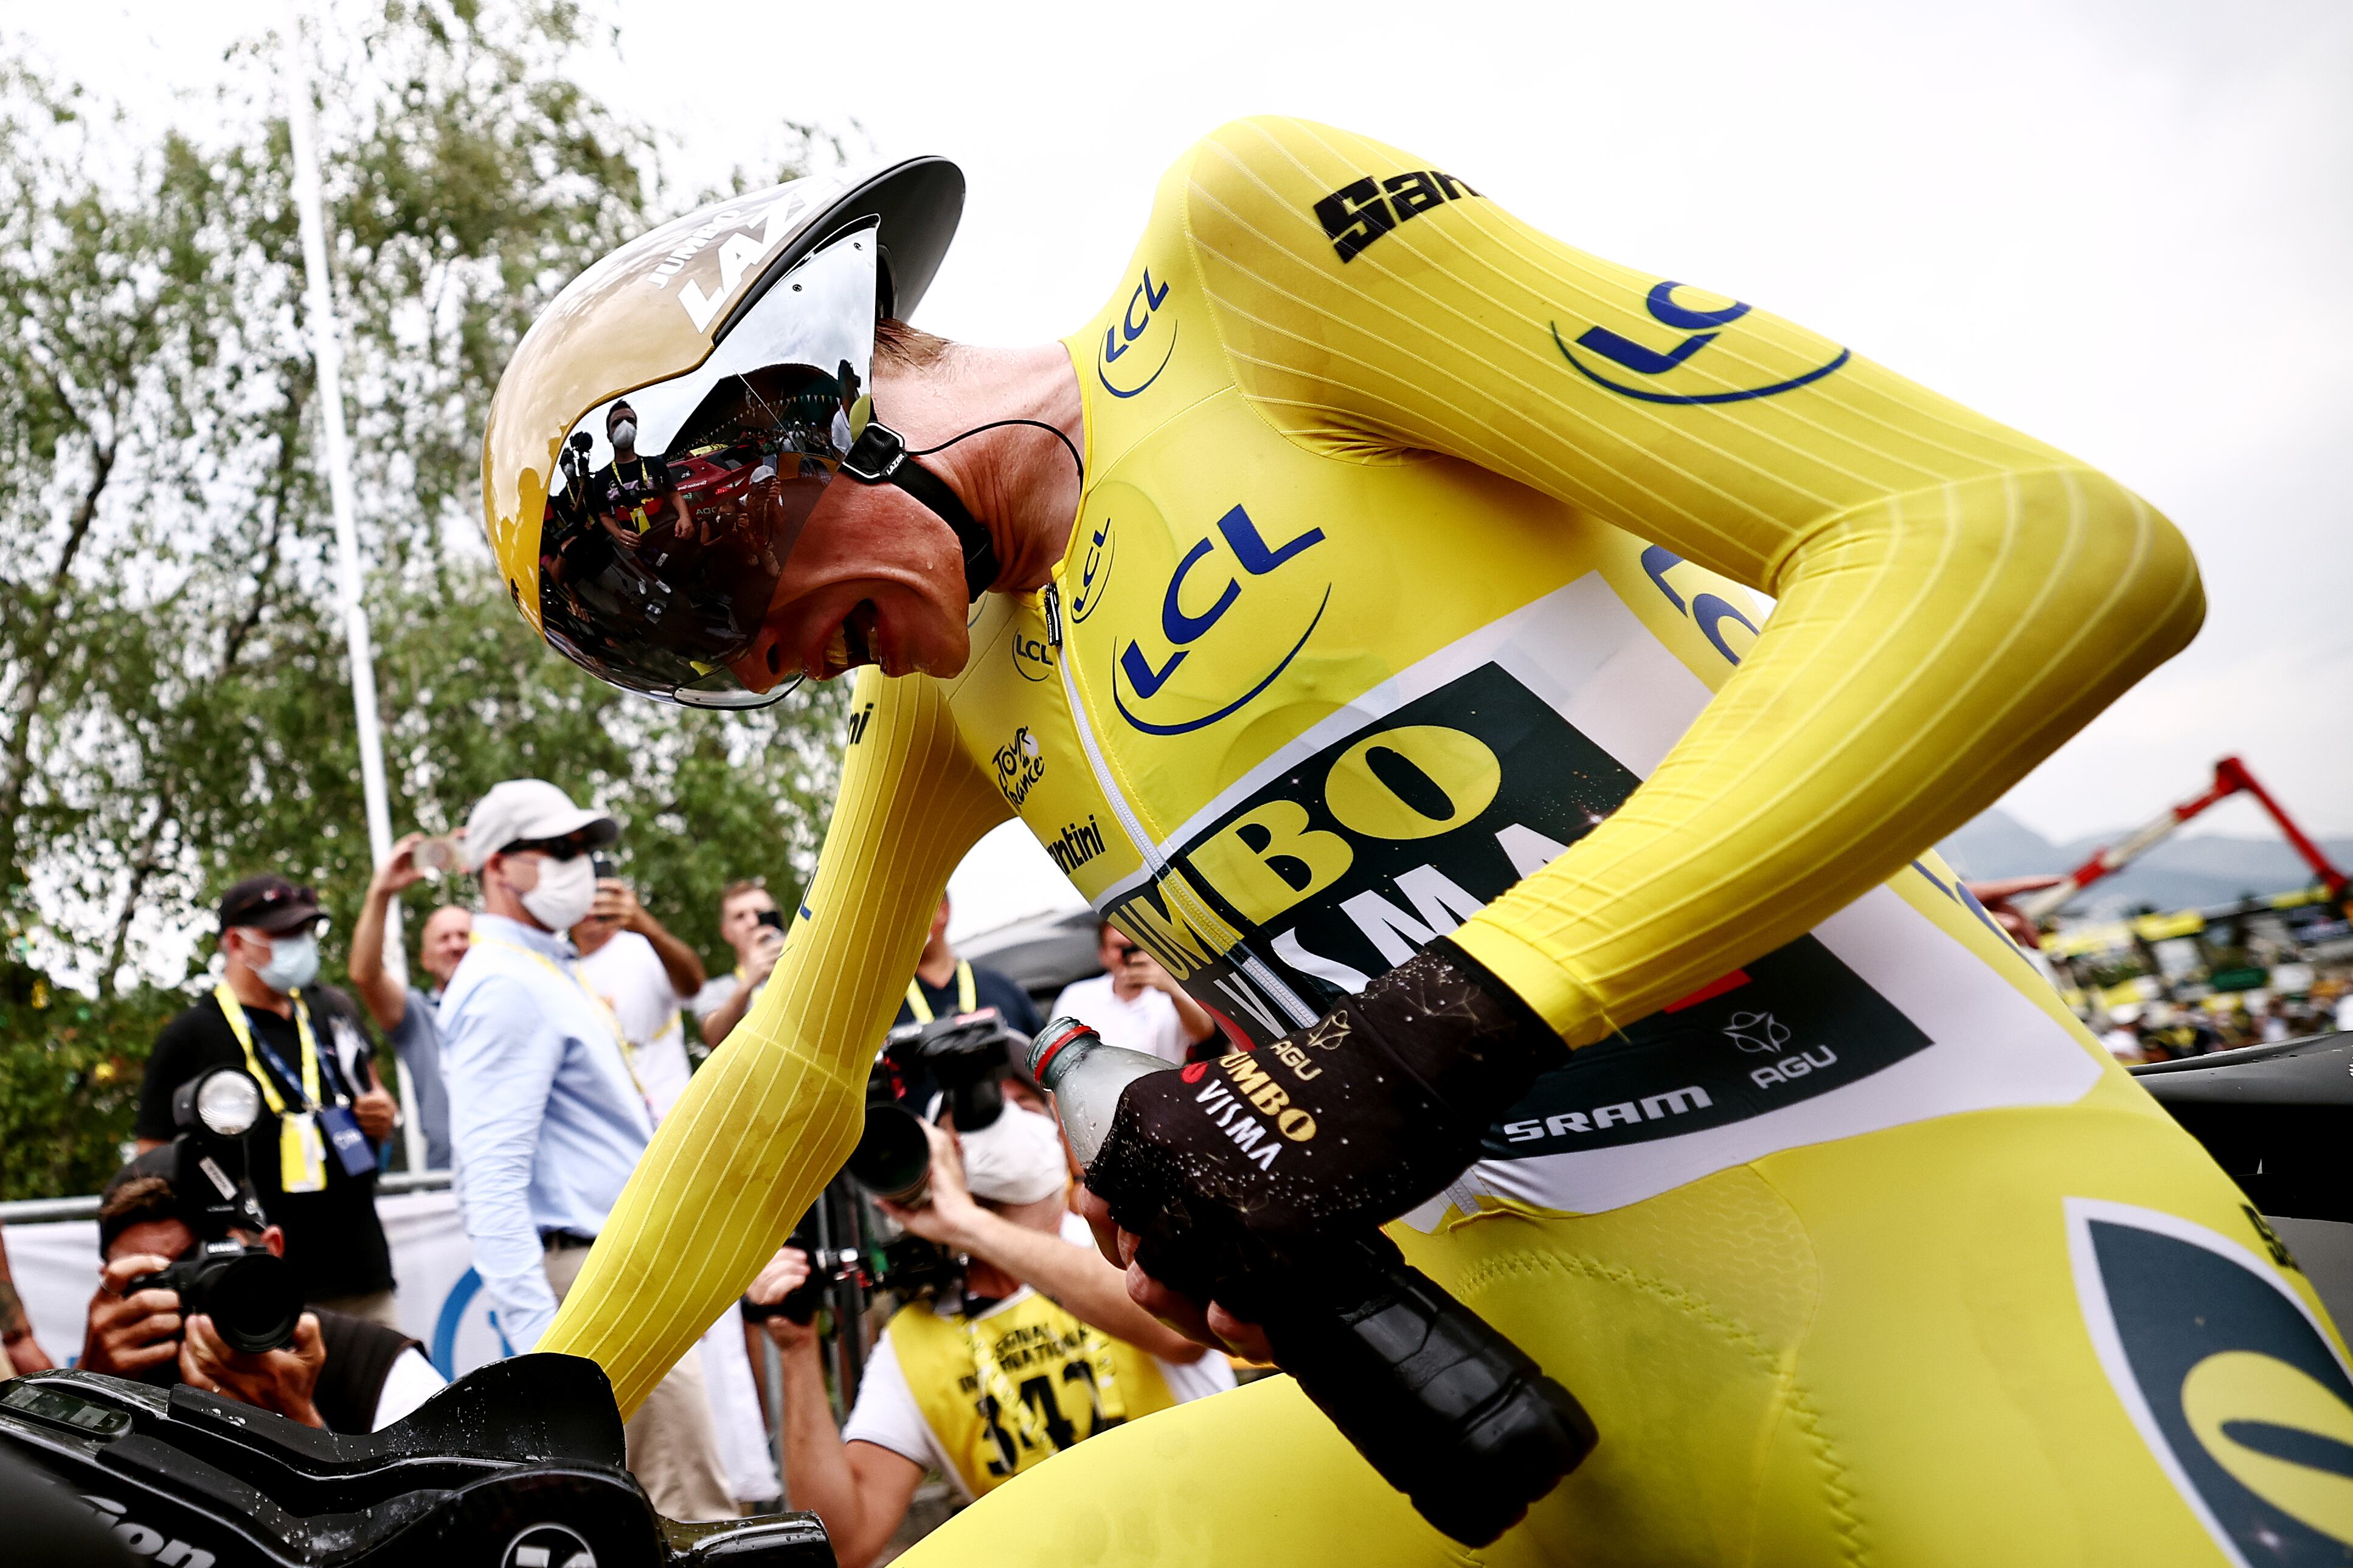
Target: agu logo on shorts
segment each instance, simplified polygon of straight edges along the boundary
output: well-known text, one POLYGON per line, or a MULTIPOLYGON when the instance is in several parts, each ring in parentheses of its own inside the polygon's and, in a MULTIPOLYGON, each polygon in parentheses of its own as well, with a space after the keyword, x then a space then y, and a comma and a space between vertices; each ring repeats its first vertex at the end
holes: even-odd
POLYGON ((1644 301, 1650 321, 1639 336, 1629 336, 1595 323, 1567 341, 1558 321, 1552 323, 1552 336, 1561 354, 1582 376, 1619 395, 1660 405, 1708 405, 1738 402, 1787 393, 1830 375, 1849 361, 1851 351, 1841 347, 1822 358, 1814 353, 1832 346, 1786 328, 1771 333, 1743 332, 1736 344, 1707 353, 1727 327, 1748 314, 1753 307, 1736 300, 1708 308, 1675 300, 1676 291, 1691 286, 1664 279, 1651 289, 1644 301))
POLYGON ((2175 1216, 2117 1204, 2070 1198, 2067 1206, 2073 1271, 2086 1323, 2110 1379, 2154 1453, 2228 1559, 2242 1568, 2294 1567, 2353 1562, 2353 1381, 2309 1311, 2265 1262, 2237 1243, 2175 1216))

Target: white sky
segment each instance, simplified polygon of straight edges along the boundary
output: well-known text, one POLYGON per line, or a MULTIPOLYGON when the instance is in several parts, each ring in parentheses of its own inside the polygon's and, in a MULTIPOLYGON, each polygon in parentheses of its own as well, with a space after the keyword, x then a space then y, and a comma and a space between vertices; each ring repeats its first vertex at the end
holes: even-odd
MULTIPOLYGON (((918 319, 963 340, 1011 343, 1056 336, 1085 319, 1117 283, 1159 173, 1190 141, 1232 115, 1269 110, 1318 117, 1419 150, 1528 220, 1581 247, 1770 308, 2109 470, 2172 515, 2200 551, 2211 609, 2200 641, 2045 763, 2004 805, 2054 839, 2137 821, 2201 787, 2215 756, 2236 751, 2316 833, 2353 834, 2353 515, 2341 472, 2353 451, 2353 6, 2318 2, 1837 5, 1493 3, 1458 13, 1419 5, 960 5, 917 0, 863 13, 830 5, 588 0, 617 20, 619 54, 593 84, 674 138, 679 171, 703 182, 774 158, 785 118, 863 126, 855 152, 951 155, 971 181, 965 228, 918 319)), ((0 24, 30 37, 58 68, 157 115, 173 90, 210 81, 227 41, 276 23, 277 4, 227 0, 196 8, 94 0, 66 7, 5 0, 0 24)), ((1041 854, 990 847, 959 880, 959 929, 980 929, 1068 893, 1041 854)), ((2263 831, 2252 809, 2233 805, 2208 819, 2212 829, 2263 831)))

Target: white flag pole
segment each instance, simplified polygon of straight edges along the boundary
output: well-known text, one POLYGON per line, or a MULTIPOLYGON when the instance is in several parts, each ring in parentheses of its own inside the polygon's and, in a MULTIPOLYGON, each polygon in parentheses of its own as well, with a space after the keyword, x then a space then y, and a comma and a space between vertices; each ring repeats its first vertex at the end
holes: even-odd
MULTIPOLYGON (((348 438, 341 385, 342 353, 340 324, 333 303, 320 177, 312 125, 310 76, 301 42, 301 0, 286 0, 282 46, 294 182, 307 279, 305 310, 317 374, 337 549, 338 574, 363 777, 365 813, 374 865, 381 865, 392 856, 392 837, 370 631, 364 605, 348 438)), ((387 909, 385 963, 396 974, 405 974, 400 906, 396 900, 387 909)), ((421 1131, 405 1072, 398 1076, 410 1142, 411 1169, 422 1167, 421 1131)))

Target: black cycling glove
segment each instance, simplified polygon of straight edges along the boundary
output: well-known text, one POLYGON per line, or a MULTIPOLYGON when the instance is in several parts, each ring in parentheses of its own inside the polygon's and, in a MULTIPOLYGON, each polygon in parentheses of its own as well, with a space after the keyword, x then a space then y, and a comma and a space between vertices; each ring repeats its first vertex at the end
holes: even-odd
POLYGON ((1452 943, 1441 942, 1339 1004, 1322 1020, 1267 1047, 1136 1079, 1124 1089, 1110 1131, 1087 1173, 1087 1185, 1109 1204, 1115 1222, 1143 1238, 1137 1257, 1148 1272, 1181 1289, 1250 1266, 1250 1260, 1313 1251, 1319 1242, 1365 1234, 1439 1193, 1474 1161, 1482 1134, 1543 1070, 1567 1058, 1563 1042, 1525 1003, 1452 943))

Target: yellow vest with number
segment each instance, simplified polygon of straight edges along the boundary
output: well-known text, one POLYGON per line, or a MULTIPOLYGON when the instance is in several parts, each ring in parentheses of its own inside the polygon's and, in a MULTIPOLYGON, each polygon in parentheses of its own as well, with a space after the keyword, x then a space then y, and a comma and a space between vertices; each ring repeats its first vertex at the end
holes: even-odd
POLYGON ((1152 1355, 1084 1325, 1060 1306, 1032 1290, 978 1321, 938 1312, 919 1302, 901 1309, 888 1329, 902 1373, 927 1425, 976 1498, 1102 1429, 1177 1404, 1152 1355), (991 1375, 983 1357, 992 1358, 1002 1377, 991 1375), (1103 1387, 1107 1364, 1112 1386, 1103 1387))

